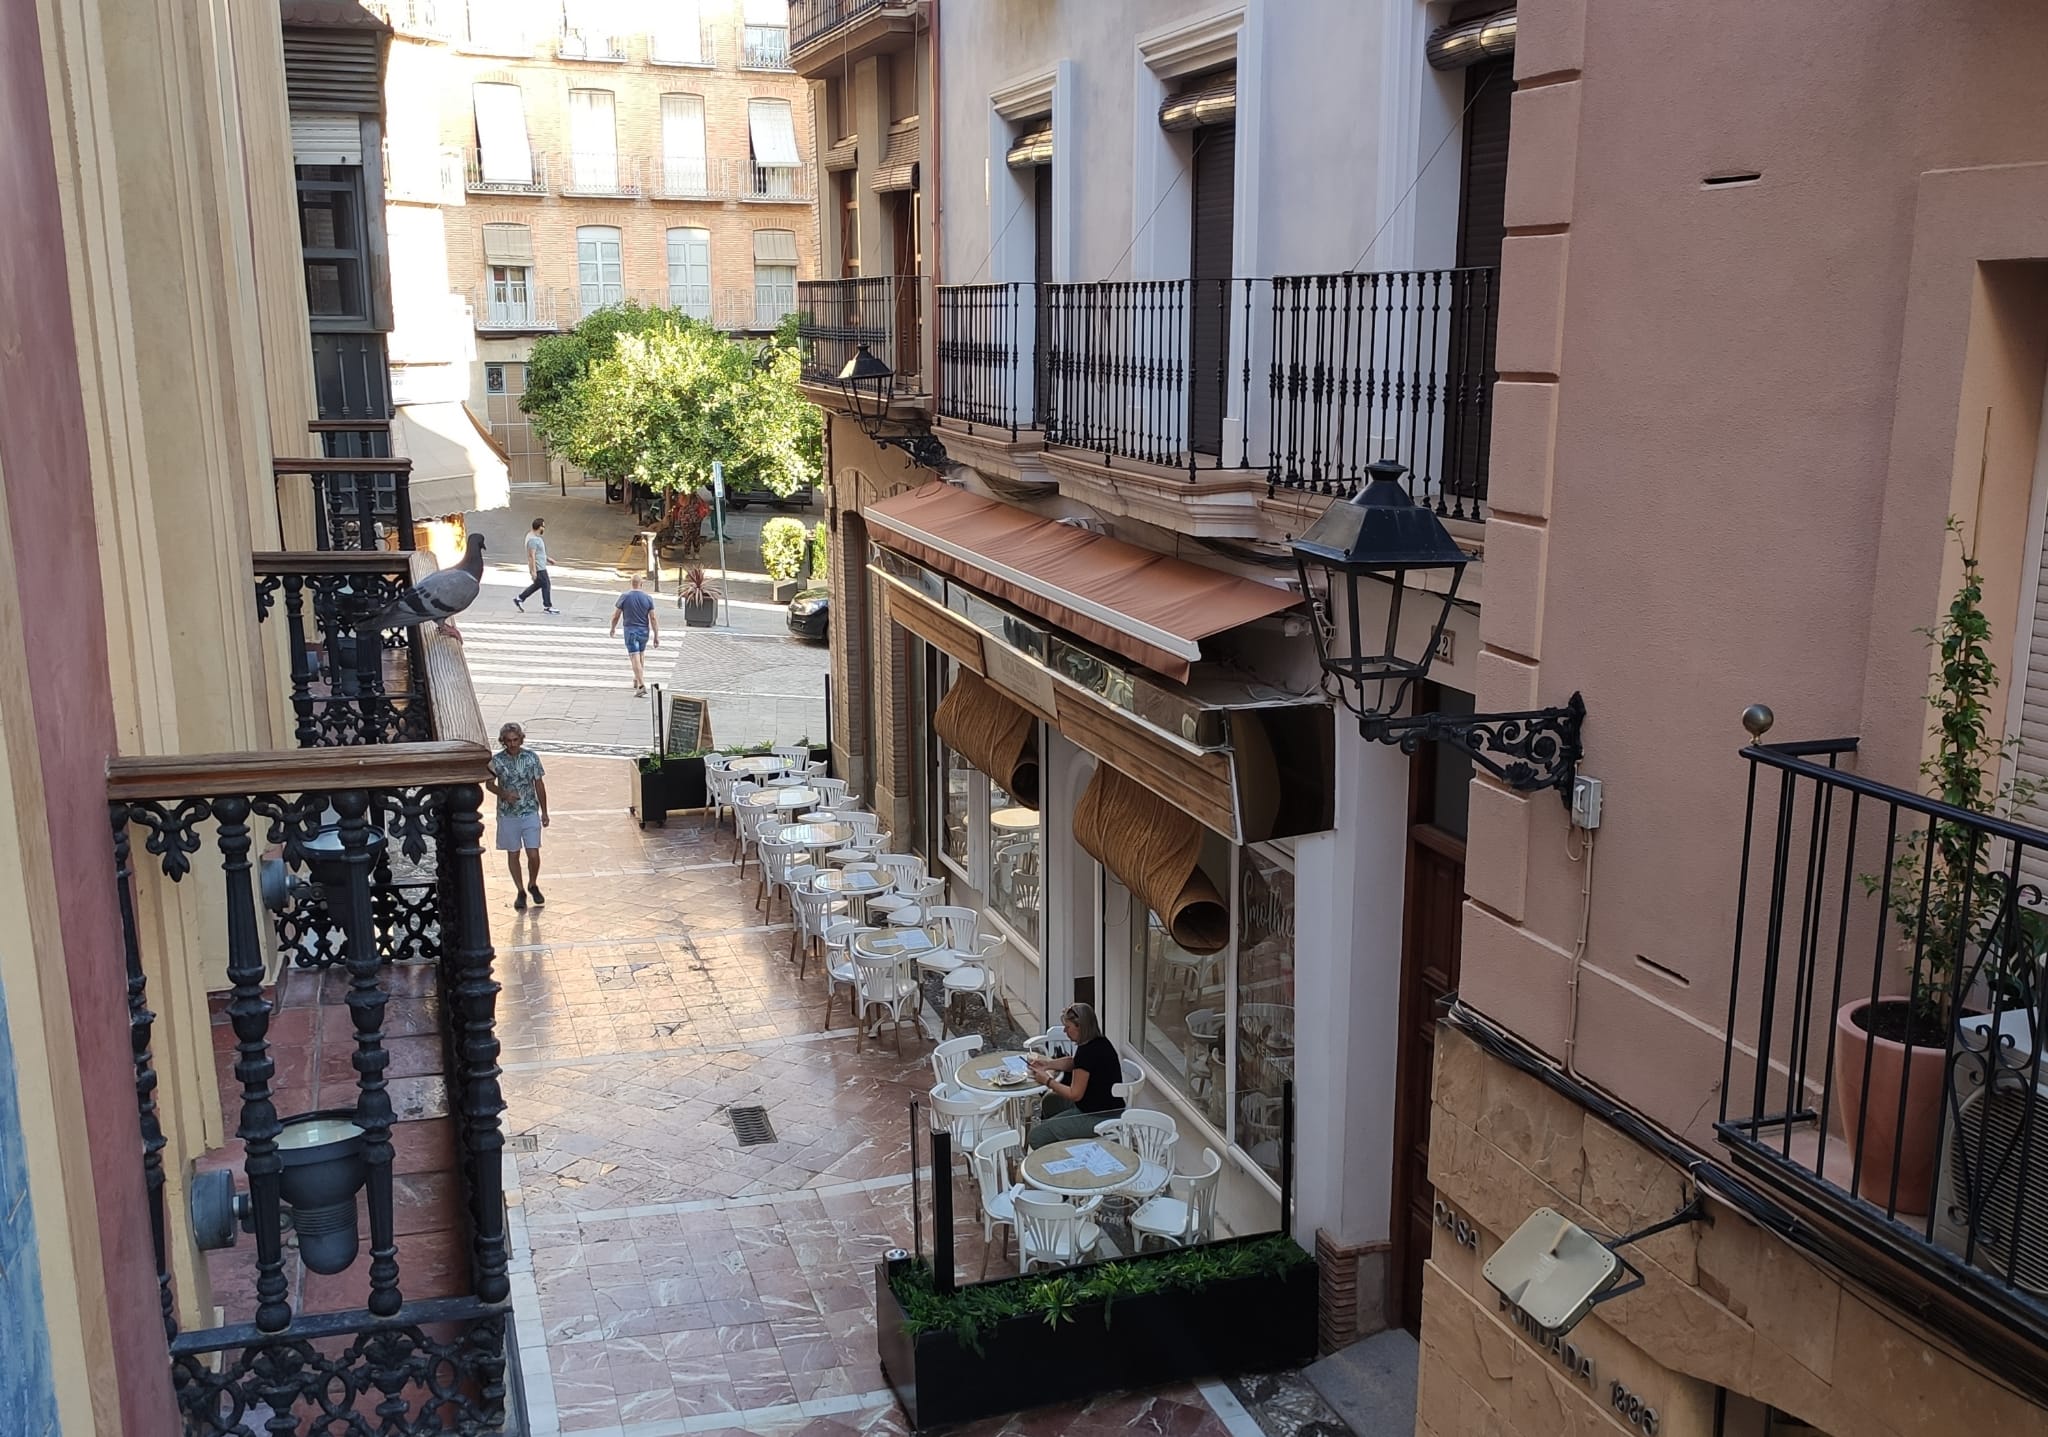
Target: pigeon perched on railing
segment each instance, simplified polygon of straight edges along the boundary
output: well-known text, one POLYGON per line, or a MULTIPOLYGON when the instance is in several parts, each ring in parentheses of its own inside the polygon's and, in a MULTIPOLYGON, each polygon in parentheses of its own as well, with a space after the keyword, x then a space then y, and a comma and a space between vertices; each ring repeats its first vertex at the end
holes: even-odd
POLYGON ((449 620, 466 609, 478 598, 483 567, 484 537, 473 533, 468 537, 465 557, 454 566, 432 573, 400 594, 380 615, 357 627, 374 632, 432 621, 440 631, 460 640, 460 630, 449 620))

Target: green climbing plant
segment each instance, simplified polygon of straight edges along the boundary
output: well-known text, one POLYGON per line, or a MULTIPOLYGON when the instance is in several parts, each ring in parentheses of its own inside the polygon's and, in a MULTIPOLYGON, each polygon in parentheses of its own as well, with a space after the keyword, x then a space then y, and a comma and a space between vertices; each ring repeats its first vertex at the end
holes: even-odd
POLYGON ((786 517, 776 517, 768 520, 761 526, 760 547, 765 570, 770 578, 778 582, 788 582, 796 579, 800 573, 809 537, 807 530, 801 521, 786 517))

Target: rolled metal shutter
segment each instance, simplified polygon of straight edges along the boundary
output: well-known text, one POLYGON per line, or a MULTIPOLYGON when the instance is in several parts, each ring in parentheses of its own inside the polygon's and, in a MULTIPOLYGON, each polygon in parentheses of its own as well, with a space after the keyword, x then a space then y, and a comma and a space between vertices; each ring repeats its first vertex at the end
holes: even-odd
POLYGON ((287 30, 282 34, 289 108, 293 111, 320 111, 377 114, 381 112, 382 33, 374 30, 287 30))

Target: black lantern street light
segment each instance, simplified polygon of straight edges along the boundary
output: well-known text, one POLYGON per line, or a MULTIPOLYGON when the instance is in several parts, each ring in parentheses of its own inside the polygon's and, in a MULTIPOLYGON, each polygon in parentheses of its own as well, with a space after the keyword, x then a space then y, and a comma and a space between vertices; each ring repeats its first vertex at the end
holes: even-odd
POLYGON ((895 370, 862 342, 837 376, 837 382, 862 432, 874 443, 902 449, 913 465, 938 471, 948 462, 944 446, 923 426, 891 423, 888 414, 895 370))
MULTIPOLYGON (((1293 547, 1305 598, 1325 595, 1327 609, 1313 624, 1324 684, 1359 719, 1360 736, 1413 752, 1424 741, 1451 743, 1510 787, 1523 793, 1555 788, 1569 805, 1581 749, 1584 700, 1575 692, 1566 706, 1514 713, 1465 715, 1405 714, 1414 685, 1426 678, 1438 652, 1469 556, 1458 546, 1435 513, 1413 501, 1404 483, 1406 467, 1384 458, 1367 466, 1369 481, 1349 500, 1333 502, 1293 547), (1386 624, 1381 638, 1369 635, 1360 600, 1361 584, 1371 580, 1388 585, 1386 624), (1433 604, 1422 644, 1403 637, 1402 619, 1411 591, 1433 604), (1438 583, 1411 584, 1411 575, 1438 579, 1438 583)), ((1421 633, 1426 625, 1412 622, 1409 633, 1421 633)))

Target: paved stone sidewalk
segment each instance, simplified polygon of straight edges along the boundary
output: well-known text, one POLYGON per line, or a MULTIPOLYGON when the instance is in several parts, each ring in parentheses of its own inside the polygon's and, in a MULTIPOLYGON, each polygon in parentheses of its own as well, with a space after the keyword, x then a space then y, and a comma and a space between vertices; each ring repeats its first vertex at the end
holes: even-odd
MULTIPOLYGON (((525 726, 536 750, 643 753, 652 743, 651 703, 634 696, 622 640, 607 634, 616 598, 642 563, 633 516, 619 505, 605 505, 599 486, 559 493, 552 489, 517 488, 510 508, 471 516, 472 529, 487 538, 487 565, 482 596, 461 622, 465 651, 487 727, 515 718, 525 726), (510 599, 528 584, 523 543, 535 517, 546 518, 551 578, 559 616, 544 615, 536 594, 520 613, 510 599)), ((759 572, 758 532, 763 516, 750 512, 732 517, 726 555, 732 567, 729 627, 687 629, 674 599, 674 566, 668 567, 658 599, 662 644, 647 653, 649 682, 709 700, 714 734, 720 744, 825 740, 824 683, 830 665, 826 649, 788 635, 784 608, 771 602, 766 577, 759 572)), ((701 557, 716 578, 716 546, 709 544, 701 557)))
MULTIPOLYGON (((763 913, 726 858, 730 838, 691 818, 643 832, 627 816, 624 760, 554 756, 548 763, 553 819, 545 843, 544 908, 515 912, 502 865, 487 870, 502 992, 500 1011, 521 1359, 535 1437, 679 1437, 685 1433, 795 1437, 905 1432, 875 1358, 873 1264, 887 1248, 913 1245, 908 1107, 931 1083, 928 1041, 862 1042, 840 998, 826 1027, 826 985, 815 964, 799 977, 783 912, 763 913), (724 1113, 738 1103, 765 1107, 776 1141, 742 1148, 724 1113)), ((1049 1409, 961 1429, 970 1435, 1147 1432, 1216 1437, 1232 1430, 1191 1387, 1049 1409)), ((957 1184, 959 1268, 972 1275, 984 1260, 970 1183, 957 1184)))

